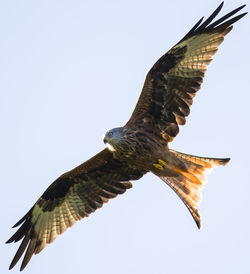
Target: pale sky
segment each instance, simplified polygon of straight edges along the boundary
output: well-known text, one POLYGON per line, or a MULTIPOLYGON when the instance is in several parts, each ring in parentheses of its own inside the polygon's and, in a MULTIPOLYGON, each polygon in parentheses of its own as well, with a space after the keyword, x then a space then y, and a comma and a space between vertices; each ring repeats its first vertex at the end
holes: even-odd
MULTIPOLYGON (((141 90, 146 73, 159 58, 186 34, 202 16, 209 16, 221 1, 176 0, 132 1, 88 1, 84 0, 58 1, 24 1, 0 1, 1 42, 0 47, 0 82, 1 100, 0 115, 2 132, 0 161, 2 170, 1 215, 0 251, 1 255, 0 274, 8 273, 8 267, 20 243, 7 245, 3 244, 16 230, 11 228, 32 206, 42 193, 58 176, 85 161, 104 147, 102 136, 108 129, 125 124, 132 112, 141 90)), ((249 211, 250 207, 249 142, 249 77, 250 48, 249 29, 249 14, 234 25, 234 29, 225 39, 208 70, 202 88, 195 99, 185 126, 181 127, 179 135, 171 144, 171 148, 195 155, 213 157, 232 157, 229 166, 218 168, 212 172, 204 189, 200 212, 202 216, 202 230, 198 230, 190 214, 177 195, 157 177, 150 174, 135 182, 133 189, 111 201, 93 214, 75 225, 43 250, 39 255, 33 256, 24 273, 35 273, 140 274, 173 274, 250 273, 249 261, 250 231, 249 211)), ((228 0, 224 5, 221 16, 247 2, 228 0)), ((19 273, 20 262, 11 272, 19 273)), ((248 5, 243 11, 249 11, 248 5)))

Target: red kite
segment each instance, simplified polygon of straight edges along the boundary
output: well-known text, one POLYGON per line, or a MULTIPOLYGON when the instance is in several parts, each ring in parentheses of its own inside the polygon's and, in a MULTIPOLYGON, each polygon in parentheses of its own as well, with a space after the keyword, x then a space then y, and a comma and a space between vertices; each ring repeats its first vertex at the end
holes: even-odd
POLYGON ((74 169, 62 175, 51 184, 25 216, 13 226, 20 226, 14 235, 6 243, 16 242, 22 239, 21 244, 11 264, 10 269, 14 267, 22 255, 26 251, 20 270, 24 269, 33 255, 39 253, 43 248, 75 223, 99 208, 110 199, 132 187, 131 180, 138 180, 148 172, 152 172, 166 183, 177 193, 189 210, 199 229, 201 224, 198 209, 201 198, 201 190, 205 182, 207 172, 216 166, 225 165, 230 159, 220 159, 199 157, 181 153, 170 149, 169 144, 179 132, 179 125, 184 125, 194 98, 201 85, 207 68, 223 39, 232 29, 232 24, 242 18, 246 13, 232 17, 245 6, 239 7, 216 21, 212 22, 222 8, 223 2, 212 14, 209 18, 202 23, 203 18, 173 47, 157 61, 148 73, 139 99, 131 117, 125 126, 109 130, 104 137, 104 143, 108 146, 104 150, 74 169))

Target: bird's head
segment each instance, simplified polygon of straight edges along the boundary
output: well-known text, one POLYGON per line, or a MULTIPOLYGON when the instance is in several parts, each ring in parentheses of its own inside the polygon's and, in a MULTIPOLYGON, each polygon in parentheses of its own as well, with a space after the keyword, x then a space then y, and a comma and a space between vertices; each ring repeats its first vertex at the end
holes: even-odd
POLYGON ((106 145, 110 151, 116 151, 120 144, 124 136, 124 131, 122 127, 117 127, 119 128, 115 128, 108 131, 106 133, 104 136, 103 140, 106 145))

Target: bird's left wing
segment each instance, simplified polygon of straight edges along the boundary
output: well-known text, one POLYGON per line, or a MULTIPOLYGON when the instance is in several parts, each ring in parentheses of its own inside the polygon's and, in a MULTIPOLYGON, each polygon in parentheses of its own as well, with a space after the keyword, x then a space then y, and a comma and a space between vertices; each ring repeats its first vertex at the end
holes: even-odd
POLYGON ((100 207, 111 198, 123 193, 133 185, 128 180, 136 180, 143 176, 146 172, 138 169, 123 162, 123 163, 113 158, 113 154, 107 149, 105 149, 92 158, 74 169, 62 175, 55 181, 48 188, 24 217, 13 226, 16 227, 22 225, 11 238, 6 243, 17 242, 23 238, 22 242, 9 268, 13 268, 26 249, 26 252, 20 269, 23 270, 33 255, 38 253, 48 244, 54 241, 57 236, 61 234, 68 228, 100 207))
POLYGON ((189 115, 190 109, 193 99, 200 87, 203 80, 206 69, 223 40, 225 35, 232 29, 232 24, 242 18, 246 13, 231 17, 245 6, 241 6, 216 21, 211 23, 221 10, 223 3, 212 13, 210 17, 201 24, 203 18, 189 31, 185 37, 156 62, 147 75, 141 94, 131 118, 125 126, 128 127, 153 127, 167 142, 172 141, 179 131, 179 125, 184 125, 186 120, 185 117, 189 115))

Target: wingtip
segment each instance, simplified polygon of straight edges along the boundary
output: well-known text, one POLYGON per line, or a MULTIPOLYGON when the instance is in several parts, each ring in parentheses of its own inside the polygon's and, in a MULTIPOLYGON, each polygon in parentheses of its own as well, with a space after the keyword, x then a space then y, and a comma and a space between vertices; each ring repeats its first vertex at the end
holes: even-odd
POLYGON ((16 261, 14 257, 9 267, 9 271, 10 270, 17 264, 17 259, 16 261))
POLYGON ((10 237, 5 243, 6 244, 12 243, 14 241, 13 237, 14 235, 10 237))
POLYGON ((246 15, 247 14, 249 13, 247 12, 245 12, 241 14, 242 17, 246 15))
POLYGON ((13 264, 10 264, 9 269, 10 271, 15 265, 16 264, 11 265, 13 264))
POLYGON ((245 4, 241 6, 238 8, 240 10, 244 8, 247 4, 245 4))
POLYGON ((218 6, 214 12, 217 16, 218 12, 219 14, 222 9, 224 4, 224 2, 223 0, 219 6, 218 6))
POLYGON ((218 8, 219 9, 220 8, 221 10, 224 4, 224 1, 222 1, 218 8))

